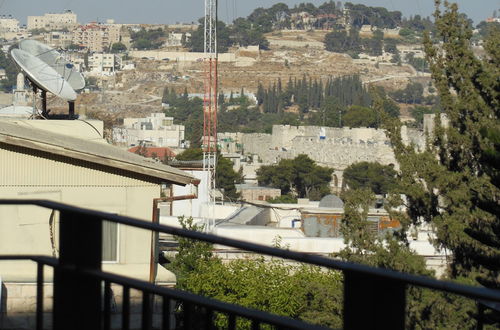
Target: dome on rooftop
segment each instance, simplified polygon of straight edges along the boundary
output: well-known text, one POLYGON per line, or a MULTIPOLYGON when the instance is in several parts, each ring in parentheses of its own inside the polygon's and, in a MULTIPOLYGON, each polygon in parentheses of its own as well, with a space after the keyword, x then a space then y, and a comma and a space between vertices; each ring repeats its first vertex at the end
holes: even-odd
POLYGON ((325 196, 320 200, 319 207, 328 208, 343 208, 344 204, 342 200, 337 196, 332 194, 330 194, 325 196))

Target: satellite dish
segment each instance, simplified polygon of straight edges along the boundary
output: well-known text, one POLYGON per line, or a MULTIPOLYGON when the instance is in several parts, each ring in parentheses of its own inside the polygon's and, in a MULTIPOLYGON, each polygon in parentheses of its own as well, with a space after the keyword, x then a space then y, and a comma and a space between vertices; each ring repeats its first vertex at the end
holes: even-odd
POLYGON ((64 59, 60 52, 36 40, 24 40, 19 43, 19 49, 23 50, 40 59, 51 67, 63 77, 71 86, 75 90, 82 90, 85 86, 85 80, 81 73, 77 71, 73 64, 64 59))
POLYGON ((76 93, 70 85, 56 70, 40 59, 21 49, 12 49, 11 54, 13 59, 16 63, 26 75, 31 82, 43 91, 48 91, 63 99, 72 103, 72 101, 76 100, 76 93))

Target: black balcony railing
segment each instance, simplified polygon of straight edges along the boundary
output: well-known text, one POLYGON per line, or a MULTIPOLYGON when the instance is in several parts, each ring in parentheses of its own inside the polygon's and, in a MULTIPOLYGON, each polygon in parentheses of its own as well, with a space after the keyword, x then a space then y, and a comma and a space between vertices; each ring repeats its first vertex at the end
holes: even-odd
MULTIPOLYGON (((215 300, 174 289, 157 286, 151 283, 101 271, 102 253, 102 220, 144 229, 232 247, 243 250, 342 271, 344 275, 344 329, 404 329, 405 323, 406 287, 415 286, 457 294, 477 301, 479 315, 488 304, 500 304, 500 291, 464 285, 372 267, 230 239, 193 231, 156 224, 128 217, 85 209, 55 202, 39 200, 0 200, 0 205, 35 205, 60 212, 59 242, 59 258, 31 255, 1 255, 0 260, 31 260, 37 263, 36 329, 43 329, 43 298, 44 266, 54 267, 53 328, 58 330, 69 329, 112 329, 111 284, 123 286, 123 295, 119 325, 113 324, 113 328, 130 329, 130 289, 142 291, 141 329, 153 329, 154 298, 161 299, 161 329, 182 328, 188 329, 213 328, 215 315, 227 315, 227 329, 235 329, 240 320, 247 320, 255 330, 266 324, 278 329, 309 329, 322 328, 301 321, 215 300), (171 321, 173 305, 177 303, 182 303, 182 324, 171 321)), ((478 329, 482 325, 479 318, 478 329)))

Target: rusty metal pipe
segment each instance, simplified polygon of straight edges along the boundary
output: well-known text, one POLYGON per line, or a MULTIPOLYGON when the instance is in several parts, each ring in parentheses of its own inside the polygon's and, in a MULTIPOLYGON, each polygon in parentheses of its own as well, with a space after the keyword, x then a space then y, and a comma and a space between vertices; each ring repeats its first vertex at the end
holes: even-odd
MULTIPOLYGON (((156 276, 157 270, 159 243, 159 234, 156 232, 152 232, 151 241, 150 271, 149 282, 154 283, 156 276)), ((153 199, 152 222, 158 225, 159 221, 159 213, 158 204, 161 202, 170 202, 182 200, 195 199, 198 197, 197 194, 192 194, 188 195, 173 196, 156 198, 153 199)))

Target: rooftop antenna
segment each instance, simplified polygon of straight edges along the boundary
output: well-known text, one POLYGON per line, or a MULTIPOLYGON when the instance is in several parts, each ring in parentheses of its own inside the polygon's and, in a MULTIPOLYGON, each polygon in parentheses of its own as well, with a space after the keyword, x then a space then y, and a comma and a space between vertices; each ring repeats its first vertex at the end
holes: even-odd
POLYGON ((47 91, 69 102, 69 107, 70 117, 73 117, 74 113, 74 102, 76 99, 76 92, 56 70, 40 59, 25 51, 20 49, 12 49, 11 55, 15 63, 18 65, 32 85, 34 94, 37 94, 39 88, 41 90, 42 104, 42 113, 47 113, 47 91))
POLYGON ((74 66, 71 62, 67 61, 61 53, 43 43, 33 40, 24 40, 19 43, 19 49, 23 50, 40 59, 56 70, 71 86, 75 90, 82 90, 85 86, 85 80, 83 76, 74 66))
MULTIPOLYGON (((47 65, 60 75, 70 88, 74 90, 82 90, 85 86, 85 80, 83 76, 74 66, 71 62, 67 61, 61 53, 50 47, 42 43, 35 40, 24 40, 19 43, 19 49, 28 53, 41 61, 47 65)), ((74 99, 72 100, 68 100, 69 108, 69 115, 70 119, 74 117, 74 99)), ((42 89, 42 111, 46 114, 46 91, 42 89)))
POLYGON ((210 230, 215 224, 215 217, 214 213, 215 203, 215 186, 217 154, 217 95, 218 73, 217 32, 217 0, 205 0, 204 33, 204 60, 205 70, 203 111, 204 109, 204 131, 202 144, 203 152, 203 170, 206 175, 208 185, 207 193, 209 209, 206 219, 206 231, 210 230))

